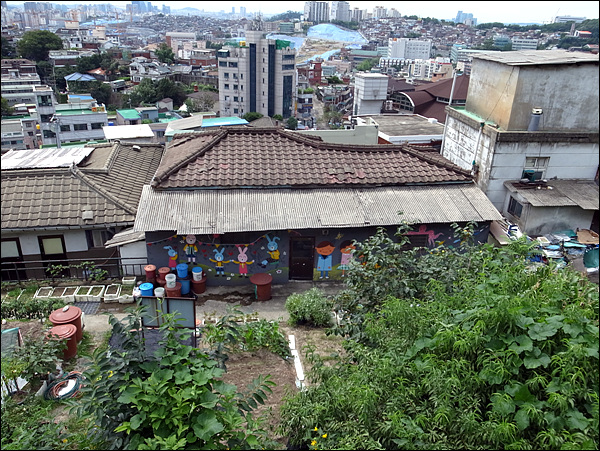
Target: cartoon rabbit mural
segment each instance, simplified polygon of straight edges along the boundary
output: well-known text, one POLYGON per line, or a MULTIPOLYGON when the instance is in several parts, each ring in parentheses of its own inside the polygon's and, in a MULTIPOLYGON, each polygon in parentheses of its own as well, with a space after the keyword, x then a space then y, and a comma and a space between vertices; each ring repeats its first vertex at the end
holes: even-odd
POLYGON ((163 248, 168 250, 169 260, 168 266, 171 270, 175 269, 178 263, 178 251, 172 248, 174 247, 170 246, 164 246, 163 248))
POLYGON ((196 261, 196 253, 198 252, 198 248, 196 244, 196 235, 186 235, 181 243, 185 243, 183 250, 187 257, 187 261, 195 263, 196 261))
POLYGON ((224 264, 231 262, 228 260, 224 260, 224 255, 225 248, 222 248, 220 252, 218 249, 212 249, 215 254, 215 259, 209 258, 211 262, 215 263, 215 270, 216 272, 215 277, 218 277, 220 275, 225 276, 224 269, 224 264))
POLYGON ((272 240, 267 233, 265 236, 267 238, 268 242, 267 246, 269 257, 261 262, 259 265, 265 269, 268 264, 272 265, 276 267, 279 264, 280 252, 278 249, 278 245, 276 241, 281 239, 278 237, 274 237, 272 240))
POLYGON ((239 254, 238 255, 238 260, 232 260, 232 262, 239 265, 239 276, 248 278, 248 265, 249 265, 255 262, 253 260, 248 262, 248 257, 245 252, 249 251, 247 247, 237 246, 239 254))

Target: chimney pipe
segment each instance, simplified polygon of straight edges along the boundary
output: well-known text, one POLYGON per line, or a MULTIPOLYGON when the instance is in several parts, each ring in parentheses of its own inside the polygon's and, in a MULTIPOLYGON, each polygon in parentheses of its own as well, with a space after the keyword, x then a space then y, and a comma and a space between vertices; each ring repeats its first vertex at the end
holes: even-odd
POLYGON ((531 114, 530 122, 527 131, 538 131, 539 127, 540 120, 543 113, 543 112, 542 108, 533 107, 531 114))

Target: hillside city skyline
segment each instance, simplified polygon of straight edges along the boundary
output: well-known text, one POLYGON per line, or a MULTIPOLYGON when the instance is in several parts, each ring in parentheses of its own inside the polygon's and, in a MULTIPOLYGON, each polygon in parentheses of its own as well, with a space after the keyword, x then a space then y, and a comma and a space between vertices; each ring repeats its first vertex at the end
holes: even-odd
MULTIPOLYGON (((552 1, 544 3, 544 8, 540 8, 537 2, 529 3, 506 1, 494 2, 491 9, 489 4, 470 2, 459 3, 440 1, 428 2, 420 1, 405 3, 386 1, 373 2, 369 1, 349 1, 350 9, 357 8, 371 12, 377 5, 388 9, 395 8, 403 16, 416 15, 420 17, 429 17, 449 21, 454 19, 460 11, 471 14, 477 19, 477 23, 501 22, 506 24, 515 23, 536 23, 540 24, 551 23, 555 16, 562 16, 583 17, 590 19, 598 18, 598 3, 591 1, 580 1, 570 2, 552 1)), ((189 2, 179 1, 161 2, 151 2, 160 8, 165 5, 170 7, 172 12, 186 8, 191 12, 195 9, 200 12, 229 14, 233 11, 238 14, 243 6, 248 13, 261 13, 266 17, 283 13, 288 11, 303 12, 305 1, 277 2, 259 2, 259 1, 216 3, 210 2, 202 3, 202 8, 195 8, 189 2)), ((57 1, 47 3, 63 4, 72 7, 79 5, 102 4, 110 4, 118 8, 125 9, 126 5, 132 3, 125 1, 103 1, 94 0, 85 2, 57 1)), ((24 2, 12 1, 6 1, 8 6, 22 6, 24 2)))

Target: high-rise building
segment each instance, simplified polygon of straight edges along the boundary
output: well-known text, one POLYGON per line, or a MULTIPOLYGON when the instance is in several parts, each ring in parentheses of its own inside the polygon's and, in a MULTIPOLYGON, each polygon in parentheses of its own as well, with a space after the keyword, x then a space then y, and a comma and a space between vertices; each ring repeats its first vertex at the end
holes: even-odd
POLYGON ((349 22, 351 18, 350 10, 350 6, 348 2, 344 1, 331 1, 330 21, 338 21, 349 22))
POLYGON ((311 22, 329 22, 329 6, 328 2, 321 2, 311 1, 309 2, 305 2, 304 15, 304 20, 311 22))
POLYGON ((242 116, 249 112, 257 112, 270 117, 280 113, 285 119, 294 115, 295 103, 296 71, 295 58, 296 52, 291 46, 289 41, 274 39, 267 39, 260 20, 255 20, 250 29, 245 31, 246 40, 239 43, 226 45, 218 51, 219 71, 219 99, 221 110, 221 116, 242 116))
POLYGON ((380 19, 378 18, 383 18, 387 17, 387 10, 385 7, 379 6, 375 6, 373 10, 373 18, 380 19))
POLYGON ((459 10, 455 19, 454 20, 455 23, 461 23, 473 26, 477 25, 477 19, 473 17, 473 13, 463 13, 463 12, 459 10))
POLYGON ((388 51, 387 56, 388 58, 411 59, 429 59, 431 55, 432 41, 407 38, 389 38, 388 43, 388 51))
POLYGON ((247 16, 246 15, 246 7, 242 6, 240 8, 240 15, 243 17, 247 16))
POLYGON ((163 4, 162 8, 162 12, 165 14, 169 14, 171 13, 171 9, 170 6, 165 5, 163 4))

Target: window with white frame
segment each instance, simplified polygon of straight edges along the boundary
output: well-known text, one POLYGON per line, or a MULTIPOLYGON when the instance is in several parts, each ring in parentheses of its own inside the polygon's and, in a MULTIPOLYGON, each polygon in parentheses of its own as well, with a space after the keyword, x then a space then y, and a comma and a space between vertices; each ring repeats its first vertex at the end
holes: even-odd
POLYGON ((522 178, 527 178, 532 181, 541 180, 545 178, 546 171, 550 158, 551 157, 526 157, 525 165, 523 169, 522 178))

